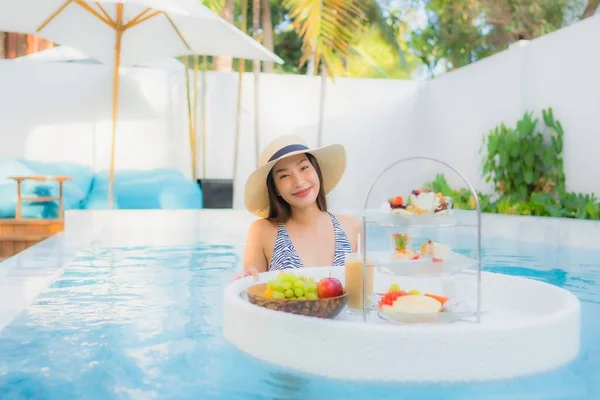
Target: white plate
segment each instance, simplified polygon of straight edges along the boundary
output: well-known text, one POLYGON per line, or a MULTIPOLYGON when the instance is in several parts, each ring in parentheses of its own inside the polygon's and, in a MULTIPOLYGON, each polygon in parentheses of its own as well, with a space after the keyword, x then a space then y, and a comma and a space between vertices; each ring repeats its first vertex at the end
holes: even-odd
POLYGON ((429 214, 425 215, 409 214, 402 214, 394 213, 389 210, 373 209, 365 211, 364 216, 368 219, 366 221, 378 223, 382 225, 397 226, 435 226, 440 227, 457 225, 459 220, 455 214, 451 212, 449 215, 439 214, 429 214))
POLYGON ((450 323, 459 321, 468 318, 476 317, 476 311, 469 311, 451 312, 447 311, 435 313, 413 313, 391 312, 386 312, 378 310, 378 316, 386 321, 396 323, 450 323))
POLYGON ((371 263, 382 272, 392 275, 403 276, 441 276, 454 274, 478 265, 478 260, 470 258, 455 252, 451 251, 443 262, 435 262, 429 257, 412 260, 395 259, 392 252, 374 252, 368 255, 369 262, 371 263))

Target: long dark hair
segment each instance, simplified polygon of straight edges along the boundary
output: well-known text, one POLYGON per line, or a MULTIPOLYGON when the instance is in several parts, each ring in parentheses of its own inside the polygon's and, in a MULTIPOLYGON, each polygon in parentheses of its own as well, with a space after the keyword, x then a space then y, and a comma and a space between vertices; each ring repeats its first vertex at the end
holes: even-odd
MULTIPOLYGON (((277 194, 273 175, 273 171, 272 169, 267 178, 267 185, 269 197, 269 214, 267 218, 268 220, 279 224, 283 224, 287 222, 291 215, 291 206, 282 197, 277 194)), ((309 161, 315 169, 320 183, 320 188, 316 200, 319 210, 323 211, 327 211, 327 205, 325 192, 323 186, 323 182, 322 173, 317 161, 313 155, 309 153, 305 153, 309 161)))

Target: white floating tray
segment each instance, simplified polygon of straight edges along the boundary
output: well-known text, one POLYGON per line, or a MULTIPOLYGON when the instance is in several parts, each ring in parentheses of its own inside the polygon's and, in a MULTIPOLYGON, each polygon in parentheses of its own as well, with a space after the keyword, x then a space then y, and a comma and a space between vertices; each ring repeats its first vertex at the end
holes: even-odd
POLYGON ((435 262, 429 257, 425 257, 415 260, 404 260, 395 258, 392 252, 370 252, 367 259, 382 272, 392 275, 405 276, 444 276, 454 274, 473 267, 477 267, 478 260, 470 258, 455 252, 451 251, 443 262, 435 262))
MULTIPOLYGON (((360 316, 343 313, 335 320, 306 317, 267 309, 249 303, 241 294, 256 281, 249 277, 230 283, 224 292, 223 336, 238 349, 256 358, 284 368, 334 379, 389 382, 437 382, 498 380, 540 373, 563 366, 577 357, 580 347, 580 303, 572 293, 556 286, 526 278, 489 273, 482 273, 482 309, 481 322, 460 321, 451 323, 405 324, 389 323, 373 313, 365 323, 360 316)), ((401 278, 375 273, 375 292, 386 291, 391 282, 397 283, 404 289, 431 290, 439 294, 476 298, 475 274, 457 274, 437 283, 433 279, 401 278), (427 286, 437 284, 438 288, 427 286)), ((321 267, 298 270, 304 275, 319 278, 331 275, 344 282, 344 267, 321 267)), ((265 282, 275 276, 275 272, 261 273, 261 281, 265 282)))

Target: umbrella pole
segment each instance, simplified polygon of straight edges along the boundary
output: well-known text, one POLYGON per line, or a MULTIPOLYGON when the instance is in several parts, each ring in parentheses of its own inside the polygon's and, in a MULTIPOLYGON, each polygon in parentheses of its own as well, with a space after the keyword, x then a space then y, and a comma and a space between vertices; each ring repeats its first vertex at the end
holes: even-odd
MULTIPOLYGON (((233 171, 232 181, 233 181, 234 198, 237 179, 239 146, 241 126, 242 108, 243 75, 245 71, 245 64, 246 60, 242 58, 239 58, 238 82, 237 104, 236 113, 236 122, 235 129, 234 148, 233 171)), ((242 0, 242 13, 241 30, 245 35, 247 28, 247 16, 248 0, 242 0)))
POLYGON ((191 166, 192 178, 195 182, 196 178, 196 169, 197 157, 195 147, 194 137, 195 133, 194 125, 194 121, 192 109, 190 85, 189 68, 189 57, 186 55, 184 58, 185 73, 186 95, 187 108, 188 120, 188 133, 190 144, 191 166))
POLYGON ((116 133, 118 112, 119 85, 120 81, 119 70, 120 64, 122 37, 124 32, 123 23, 123 3, 116 3, 116 9, 115 34, 116 36, 114 65, 113 88, 112 121, 111 154, 108 193, 109 208, 113 210, 115 201, 114 190, 114 177, 116 133))
POLYGON ((207 166, 206 157, 207 157, 206 144, 207 128, 206 115, 207 103, 206 105, 207 93, 207 81, 206 77, 207 73, 207 58, 204 54, 203 58, 202 79, 202 117, 202 160, 203 164, 202 169, 202 178, 206 178, 206 164, 207 166))
POLYGON ((194 80, 194 95, 193 108, 194 112, 193 129, 193 152, 195 161, 194 174, 194 181, 196 181, 197 175, 196 169, 197 167, 197 132, 198 126, 197 122, 198 110, 198 83, 199 61, 199 56, 194 54, 194 72, 193 76, 194 80))

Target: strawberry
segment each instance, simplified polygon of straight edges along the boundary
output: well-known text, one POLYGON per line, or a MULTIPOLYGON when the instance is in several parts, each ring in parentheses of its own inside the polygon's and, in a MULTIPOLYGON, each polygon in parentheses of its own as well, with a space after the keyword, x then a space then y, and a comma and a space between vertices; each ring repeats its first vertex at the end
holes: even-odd
POLYGON ((403 200, 402 196, 397 196, 388 200, 389 203, 392 208, 399 208, 403 207, 403 200))

